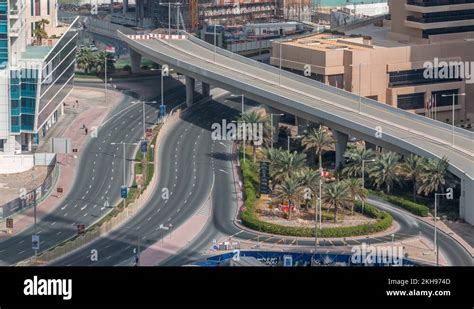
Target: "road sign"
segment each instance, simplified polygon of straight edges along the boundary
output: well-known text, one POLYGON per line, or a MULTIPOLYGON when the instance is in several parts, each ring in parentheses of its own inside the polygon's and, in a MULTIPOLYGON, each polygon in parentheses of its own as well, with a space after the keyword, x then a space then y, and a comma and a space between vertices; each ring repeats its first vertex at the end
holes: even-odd
POLYGON ((147 144, 148 144, 146 140, 143 140, 141 143, 141 152, 144 154, 148 153, 147 152, 147 144))
POLYGON ((269 186, 269 177, 270 179, 269 170, 269 163, 264 161, 263 160, 260 164, 260 193, 263 194, 268 194, 270 193, 269 186))
POLYGON ((147 128, 146 131, 146 137, 148 138, 152 137, 153 133, 153 132, 152 128, 147 128))
POLYGON ((162 104, 160 106, 160 116, 163 117, 166 115, 166 105, 162 104))
POLYGON ((79 235, 83 235, 85 232, 85 224, 78 224, 77 227, 77 234, 79 235))
POLYGON ((9 229, 13 229, 13 219, 11 218, 7 218, 6 221, 6 228, 9 229))
POLYGON ((291 255, 284 255, 283 258, 283 266, 286 267, 292 267, 293 265, 293 259, 291 255))
POLYGON ((40 240, 39 235, 32 235, 32 249, 35 250, 39 250, 40 246, 40 240))
POLYGON ((122 184, 120 192, 121 194, 121 198, 125 199, 126 198, 128 197, 128 188, 127 186, 123 186, 122 184))

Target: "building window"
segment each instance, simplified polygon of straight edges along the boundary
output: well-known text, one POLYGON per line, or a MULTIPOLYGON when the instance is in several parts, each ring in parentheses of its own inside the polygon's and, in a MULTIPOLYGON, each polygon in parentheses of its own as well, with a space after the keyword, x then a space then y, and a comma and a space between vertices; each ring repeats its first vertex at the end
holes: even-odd
POLYGON ((398 108, 406 110, 421 109, 425 107, 424 93, 413 93, 415 94, 400 95, 398 96, 398 100, 397 104, 398 108))
POLYGON ((47 15, 50 15, 50 0, 47 0, 47 15))
POLYGON ((4 148, 5 140, 1 139, 0 140, 0 152, 4 152, 4 148))
POLYGON ((39 0, 34 0, 35 2, 35 15, 33 16, 41 16, 41 1, 39 0))
MULTIPOLYGON (((441 91, 433 92, 432 94, 435 101, 435 103, 437 107, 444 106, 452 106, 453 102, 453 94, 458 94, 458 90, 447 90, 445 91, 441 91)), ((459 105, 458 96, 454 96, 454 101, 455 105, 459 105)))

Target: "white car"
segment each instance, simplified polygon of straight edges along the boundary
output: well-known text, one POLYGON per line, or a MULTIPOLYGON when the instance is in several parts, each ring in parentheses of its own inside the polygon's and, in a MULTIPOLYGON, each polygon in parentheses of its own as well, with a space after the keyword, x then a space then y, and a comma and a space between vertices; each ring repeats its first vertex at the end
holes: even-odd
POLYGON ((94 44, 90 44, 92 45, 89 45, 89 49, 94 52, 99 50, 98 49, 94 44))

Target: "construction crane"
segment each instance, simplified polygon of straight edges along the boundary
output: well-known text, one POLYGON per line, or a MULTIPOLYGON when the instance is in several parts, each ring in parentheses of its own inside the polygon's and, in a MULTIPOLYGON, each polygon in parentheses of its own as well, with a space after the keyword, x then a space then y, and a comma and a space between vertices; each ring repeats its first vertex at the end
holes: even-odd
POLYGON ((191 28, 191 32, 195 32, 198 28, 199 24, 199 5, 198 0, 190 0, 191 4, 190 2, 191 28))

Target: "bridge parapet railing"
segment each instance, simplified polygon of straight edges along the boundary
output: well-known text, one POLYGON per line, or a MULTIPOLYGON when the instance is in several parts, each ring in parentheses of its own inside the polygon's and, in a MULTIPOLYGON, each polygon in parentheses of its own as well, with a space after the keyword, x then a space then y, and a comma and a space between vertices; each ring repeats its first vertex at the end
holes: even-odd
MULTIPOLYGON (((365 97, 360 98, 357 94, 313 80, 303 76, 284 70, 280 72, 279 68, 251 59, 218 47, 216 48, 211 44, 204 41, 192 35, 187 33, 187 36, 190 41, 200 46, 210 50, 216 50, 217 53, 223 56, 269 72, 277 75, 281 74, 281 76, 287 79, 300 82, 317 89, 339 96, 357 103, 361 100, 362 106, 377 108, 385 110, 403 117, 434 126, 447 130, 452 130, 452 126, 446 123, 428 118, 414 113, 397 108, 391 106, 365 97)), ((455 127, 455 133, 468 138, 474 139, 474 133, 461 128, 455 127)), ((279 39, 275 42, 284 42, 284 39, 279 39)))

